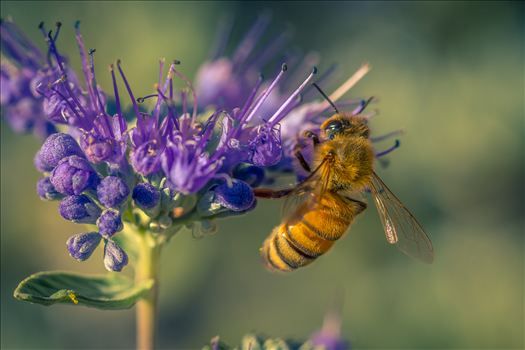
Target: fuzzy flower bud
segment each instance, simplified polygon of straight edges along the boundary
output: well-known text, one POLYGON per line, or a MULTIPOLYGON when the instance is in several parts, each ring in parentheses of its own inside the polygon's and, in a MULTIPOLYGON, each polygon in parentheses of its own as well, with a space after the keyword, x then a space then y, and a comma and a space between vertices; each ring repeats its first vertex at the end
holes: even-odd
POLYGON ((75 155, 63 159, 60 161, 51 174, 51 182, 58 192, 69 195, 78 195, 88 188, 94 188, 98 182, 98 177, 97 175, 87 160, 75 155))
POLYGON ((37 192, 40 198, 44 200, 55 200, 63 198, 63 195, 56 191, 56 190, 52 184, 49 177, 45 177, 40 179, 39 179, 37 183, 37 192))
POLYGON ((99 233, 105 238, 109 238, 115 234, 123 229, 123 225, 120 213, 117 211, 112 209, 108 209, 103 211, 97 221, 97 225, 99 229, 99 233))
POLYGON ((214 189, 215 195, 215 201, 220 204, 220 205, 233 211, 243 211, 251 207, 255 199, 255 197, 252 188, 246 183, 242 181, 238 180, 233 180, 232 184, 225 183, 218 186, 214 189))
POLYGON ((100 208, 88 197, 84 195, 72 195, 64 198, 60 203, 59 207, 59 211, 62 217, 67 220, 79 223, 95 224, 101 212, 100 208))
POLYGON ((52 171, 63 158, 74 155, 81 157, 84 156, 82 151, 73 137, 67 134, 61 133, 56 133, 51 135, 46 139, 36 157, 35 164, 38 170, 52 171))
POLYGON ((133 190, 132 197, 138 207, 146 209, 151 209, 155 207, 159 203, 160 197, 160 193, 158 189, 151 185, 147 183, 138 183, 133 190))
POLYGON ((125 182, 121 178, 113 176, 108 176, 101 181, 97 188, 97 196, 100 202, 105 206, 109 208, 116 208, 125 201, 129 194, 129 189, 125 182))
POLYGON ((241 180, 249 184, 253 188, 257 187, 261 184, 264 179, 265 175, 264 169, 260 167, 255 166, 251 165, 243 164, 234 169, 233 173, 233 177, 237 179, 241 180))
POLYGON ((69 238, 67 242, 67 248, 70 256, 79 261, 83 261, 89 258, 100 243, 101 237, 97 232, 89 232, 87 233, 83 233, 77 234, 69 238))
POLYGON ((128 261, 128 256, 121 247, 111 240, 107 240, 105 245, 104 252, 104 262, 105 268, 109 271, 122 271, 123 267, 127 265, 128 261))

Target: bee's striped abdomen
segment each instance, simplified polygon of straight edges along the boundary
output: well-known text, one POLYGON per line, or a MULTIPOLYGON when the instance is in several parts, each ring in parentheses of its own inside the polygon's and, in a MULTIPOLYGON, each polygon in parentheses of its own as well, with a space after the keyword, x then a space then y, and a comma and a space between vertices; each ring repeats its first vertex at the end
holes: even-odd
MULTIPOLYGON (((363 210, 350 205, 335 195, 325 195, 314 209, 307 211, 301 216, 302 220, 293 223, 283 223, 274 229, 261 248, 261 253, 269 268, 281 271, 291 271, 308 264, 329 250, 337 239, 344 234, 356 215, 363 210)), ((301 205, 297 210, 302 212, 301 205)))

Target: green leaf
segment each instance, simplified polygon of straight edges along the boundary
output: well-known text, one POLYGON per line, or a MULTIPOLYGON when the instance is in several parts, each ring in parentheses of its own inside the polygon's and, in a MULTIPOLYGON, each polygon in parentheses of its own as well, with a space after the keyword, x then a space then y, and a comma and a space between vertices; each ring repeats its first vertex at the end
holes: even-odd
POLYGON ((126 309, 131 307, 153 287, 153 280, 146 280, 136 285, 130 278, 119 274, 95 275, 84 275, 76 273, 57 271, 50 271, 33 274, 21 282, 14 291, 14 297, 20 300, 49 306, 58 303, 63 303, 105 309, 126 309))

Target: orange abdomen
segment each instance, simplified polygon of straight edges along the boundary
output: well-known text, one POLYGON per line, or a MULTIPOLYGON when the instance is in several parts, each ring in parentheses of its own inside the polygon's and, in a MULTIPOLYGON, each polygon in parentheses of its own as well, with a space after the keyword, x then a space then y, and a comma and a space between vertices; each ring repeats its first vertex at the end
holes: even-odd
POLYGON ((282 271, 291 271, 303 266, 307 265, 329 250, 335 242, 345 233, 357 214, 363 211, 365 207, 360 203, 347 200, 334 193, 328 193, 321 198, 318 203, 309 210, 306 203, 299 206, 291 216, 301 218, 292 222, 286 221, 275 228, 262 245, 261 254, 270 269, 282 271))

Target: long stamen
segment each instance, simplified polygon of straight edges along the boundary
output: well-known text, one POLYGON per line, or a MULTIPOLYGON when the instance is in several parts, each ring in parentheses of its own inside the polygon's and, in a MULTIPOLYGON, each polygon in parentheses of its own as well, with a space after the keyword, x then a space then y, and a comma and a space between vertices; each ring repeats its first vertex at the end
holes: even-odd
MULTIPOLYGON (((169 67, 167 76, 164 84, 162 90, 162 95, 166 95, 165 94, 172 81, 174 72, 174 64, 176 63, 172 63, 169 67)), ((160 113, 161 101, 162 101, 159 94, 158 97, 157 102, 156 104, 153 113, 154 117, 158 124, 158 122, 160 117, 160 113)), ((162 73, 165 59, 161 59, 159 63, 160 67, 159 82, 157 85, 160 87, 162 79, 162 73)))
POLYGON ((133 108, 135 113, 137 117, 137 122, 142 124, 140 112, 134 96, 132 92, 131 88, 127 80, 121 67, 121 63, 120 59, 115 63, 117 63, 117 67, 125 85, 132 102, 133 108))
POLYGON ((1 24, 6 26, 9 32, 13 34, 17 39, 17 41, 21 46, 25 48, 30 52, 29 56, 33 58, 37 61, 43 57, 42 53, 38 47, 28 38, 24 32, 9 19, 5 20, 2 20, 1 24))
POLYGON ((93 77, 91 76, 91 72, 88 64, 87 53, 82 36, 80 32, 80 21, 75 21, 75 36, 80 53, 81 63, 82 70, 84 75, 85 83, 87 87, 88 93, 90 96, 90 102, 93 109, 96 109, 96 100, 94 92, 92 88, 92 83, 93 77))
POLYGON ((62 24, 61 22, 56 22, 56 25, 55 34, 53 38, 54 41, 56 42, 58 38, 61 28, 62 24))
POLYGON ((259 17, 255 23, 239 45, 233 56, 233 63, 235 67, 243 63, 248 57, 263 33, 270 20, 270 15, 266 14, 259 17))
POLYGON ((174 66, 180 64, 180 61, 176 60, 174 60, 173 65, 173 72, 182 80, 183 80, 190 91, 192 95, 193 101, 193 109, 191 123, 193 124, 195 121, 197 116, 198 104, 197 97, 195 91, 191 82, 186 76, 175 69, 174 66))
MULTIPOLYGON (((80 121, 82 120, 82 119, 75 107, 67 97, 61 93, 58 89, 51 85, 50 84, 49 88, 60 96, 61 99, 67 103, 70 108, 80 121)), ((67 123, 67 120, 64 116, 64 118, 67 123)))
POLYGON ((261 75, 259 75, 258 79, 247 100, 244 105, 239 114, 239 117, 242 119, 248 111, 249 108, 252 104, 259 89, 262 84, 264 77, 261 75))
POLYGON ((56 47, 55 42, 52 36, 52 32, 50 31, 47 36, 48 37, 49 47, 50 52, 54 55, 60 70, 64 77, 63 85, 69 95, 78 106, 83 115, 87 117, 87 113, 78 99, 71 89, 67 80, 67 74, 65 70, 64 63, 56 47))
POLYGON ((60 70, 64 76, 66 73, 63 64, 63 62, 62 58, 58 52, 56 48, 56 46, 52 36, 52 31, 48 31, 47 38, 49 43, 49 47, 51 54, 55 56, 55 59, 60 70))
POLYGON ((42 56, 40 50, 33 45, 19 29, 19 28, 8 20, 3 20, 0 24, 1 33, 0 38, 2 42, 2 50, 6 50, 12 57, 28 66, 35 68, 39 68, 42 56))
POLYGON ((368 99, 369 100, 364 101, 364 100, 360 102, 359 106, 353 110, 351 114, 355 116, 363 112, 366 108, 371 102, 374 98, 373 96, 368 99))
MULTIPOLYGON (((332 101, 335 102, 345 94, 349 90, 369 72, 371 68, 367 62, 359 68, 352 76, 335 91, 329 96, 332 101)), ((329 103, 325 100, 322 105, 322 109, 326 109, 330 107, 329 103)))
POLYGON ((250 66, 255 67, 262 67, 278 53, 290 39, 292 35, 291 30, 287 30, 280 35, 264 49, 264 50, 255 60, 250 66))
POLYGON ((226 18, 224 18, 220 21, 219 26, 212 50, 210 50, 210 59, 215 60, 223 55, 226 46, 230 36, 234 21, 229 16, 226 18))
POLYGON ((400 141, 398 140, 396 140, 394 145, 386 150, 385 150, 381 152, 376 153, 375 156, 377 158, 379 158, 383 156, 388 154, 396 149, 400 146, 400 141))
POLYGON ((90 68, 93 79, 93 90, 99 104, 100 112, 104 114, 105 114, 105 111, 104 106, 101 99, 100 94, 98 90, 97 84, 94 67, 94 54, 96 50, 95 49, 91 49, 89 50, 90 62, 90 68))
POLYGON ((157 92, 159 96, 163 99, 167 106, 168 110, 168 117, 172 119, 178 131, 179 130, 180 132, 180 127, 179 122, 176 117, 176 115, 174 111, 174 104, 172 98, 168 99, 162 92, 159 88, 157 88, 157 92))
POLYGON ((118 115, 122 115, 122 113, 118 88, 114 71, 114 66, 112 63, 109 67, 111 73, 113 86, 115 99, 116 106, 116 110, 118 115))
POLYGON ((272 116, 268 121, 269 125, 272 126, 279 122, 286 114, 281 113, 288 107, 289 104, 293 102, 302 91, 309 83, 317 73, 317 69, 315 66, 310 74, 305 80, 290 96, 272 116))
POLYGON ((394 136, 398 136, 404 134, 405 131, 403 129, 400 129, 393 131, 386 134, 375 137, 372 137, 370 138, 371 142, 379 142, 385 140, 394 136))
POLYGON ((250 111, 250 113, 244 116, 239 123, 240 126, 250 121, 260 107, 265 101, 269 95, 272 91, 277 85, 282 78, 284 74, 287 70, 287 64, 283 63, 280 71, 274 79, 267 89, 265 89, 261 95, 257 100, 254 107, 250 111))
POLYGON ((43 35, 46 40, 47 38, 47 32, 45 28, 45 25, 43 21, 42 20, 39 24, 38 28, 41 32, 43 35))

